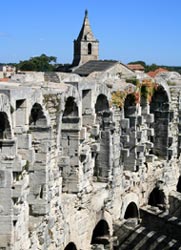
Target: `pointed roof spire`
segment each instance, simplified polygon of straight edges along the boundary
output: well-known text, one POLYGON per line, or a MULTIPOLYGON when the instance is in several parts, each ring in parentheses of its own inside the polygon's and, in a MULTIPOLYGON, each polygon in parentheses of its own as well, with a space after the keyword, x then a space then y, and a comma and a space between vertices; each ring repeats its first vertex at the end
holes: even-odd
POLYGON ((90 41, 91 40, 95 40, 95 38, 91 29, 91 28, 88 17, 88 11, 86 8, 85 13, 85 15, 81 30, 78 36, 77 40, 86 40, 88 37, 86 36, 89 36, 90 41))

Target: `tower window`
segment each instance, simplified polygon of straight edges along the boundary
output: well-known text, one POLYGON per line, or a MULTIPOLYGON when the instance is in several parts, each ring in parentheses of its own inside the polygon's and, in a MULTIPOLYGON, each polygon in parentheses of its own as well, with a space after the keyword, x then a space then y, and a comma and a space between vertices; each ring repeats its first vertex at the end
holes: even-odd
POLYGON ((92 53, 92 44, 90 42, 88 45, 88 55, 91 55, 92 53))

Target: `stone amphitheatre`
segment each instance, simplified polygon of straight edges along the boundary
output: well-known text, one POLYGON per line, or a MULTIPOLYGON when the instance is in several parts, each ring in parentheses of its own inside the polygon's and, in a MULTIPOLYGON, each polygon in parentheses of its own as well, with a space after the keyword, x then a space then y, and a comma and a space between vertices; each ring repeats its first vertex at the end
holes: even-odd
POLYGON ((95 38, 90 26, 87 11, 80 32, 74 43, 74 58, 70 69, 66 72, 54 72, 50 73, 36 72, 22 72, 11 77, 8 82, 0 82, 0 250, 116 250, 181 249, 181 137, 181 75, 175 72, 163 72, 152 78, 140 71, 134 71, 118 61, 106 60, 99 60, 99 41, 95 38))

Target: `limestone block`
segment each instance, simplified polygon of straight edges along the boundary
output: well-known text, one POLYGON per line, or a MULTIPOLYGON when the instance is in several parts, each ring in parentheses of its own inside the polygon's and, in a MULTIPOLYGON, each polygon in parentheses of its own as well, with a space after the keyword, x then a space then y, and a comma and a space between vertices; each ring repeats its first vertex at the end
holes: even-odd
POLYGON ((120 137, 120 142, 125 143, 127 142, 128 144, 130 142, 130 138, 129 135, 123 135, 121 136, 120 137))
POLYGON ((31 134, 17 134, 18 142, 18 148, 29 149, 30 149, 31 145, 32 138, 31 134))
POLYGON ((128 129, 130 126, 130 122, 128 118, 124 118, 126 119, 122 119, 120 122, 121 128, 124 129, 128 129))
POLYGON ((141 116, 137 116, 137 121, 138 125, 141 125, 143 122, 143 117, 141 116))
POLYGON ((146 117, 146 121, 149 125, 150 124, 154 122, 154 114, 147 114, 146 117))
POLYGON ((151 142, 147 141, 146 144, 146 148, 149 149, 153 148, 154 146, 155 145, 151 142))
POLYGON ((42 201, 39 201, 34 204, 31 204, 31 214, 38 215, 44 215, 48 213, 49 209, 46 202, 42 201))
POLYGON ((85 113, 82 117, 82 122, 83 126, 85 126, 89 125, 90 126, 94 124, 96 119, 95 115, 85 115, 85 113))
POLYGON ((84 114, 89 115, 93 113, 91 112, 93 112, 91 108, 85 108, 84 110, 84 114))
MULTIPOLYGON (((12 231, 12 223, 10 215, 6 216, 0 216, 0 236, 5 235, 5 234, 10 235, 12 231)), ((1 240, 0 243, 2 243, 1 240)))
POLYGON ((142 131, 138 131, 137 134, 137 139, 140 140, 141 140, 142 136, 142 131))
POLYGON ((87 129, 84 127, 83 127, 80 132, 80 140, 85 140, 87 137, 87 129))
POLYGON ((150 136, 154 136, 155 132, 154 134, 154 129, 153 128, 149 128, 148 130, 147 128, 147 135, 150 136))
POLYGON ((69 166, 70 164, 70 157, 64 156, 63 156, 59 158, 59 160, 58 164, 62 167, 69 166))
POLYGON ((124 159, 126 156, 126 158, 129 157, 130 153, 129 149, 121 149, 121 153, 124 159))
POLYGON ((12 194, 12 198, 19 198, 21 196, 22 190, 22 182, 20 181, 18 182, 13 185, 12 194))
POLYGON ((138 145, 137 148, 137 152, 144 152, 145 150, 145 145, 138 145))
POLYGON ((11 192, 10 187, 8 188, 1 188, 0 191, 0 195, 1 199, 0 202, 1 208, 0 215, 6 215, 10 216, 10 212, 12 208, 11 192))
POLYGON ((100 150, 100 143, 93 143, 92 145, 91 143, 91 148, 92 152, 99 152, 100 150))
POLYGON ((147 155, 146 156, 146 162, 150 162, 150 163, 154 161, 155 155, 151 154, 147 155))
POLYGON ((0 188, 7 186, 6 185, 6 172, 2 170, 0 170, 0 188))
POLYGON ((1 152, 3 156, 4 155, 11 156, 16 155, 17 151, 17 144, 15 140, 2 140, 1 152))
POLYGON ((28 150, 23 149, 19 150, 20 155, 21 153, 22 158, 26 160, 30 163, 33 164, 35 160, 35 153, 33 148, 28 150))
POLYGON ((135 127, 137 124, 137 117, 135 116, 131 116, 130 119, 130 128, 135 127))
POLYGON ((97 125, 92 126, 91 131, 91 135, 95 137, 99 135, 100 128, 99 124, 95 124, 97 125))

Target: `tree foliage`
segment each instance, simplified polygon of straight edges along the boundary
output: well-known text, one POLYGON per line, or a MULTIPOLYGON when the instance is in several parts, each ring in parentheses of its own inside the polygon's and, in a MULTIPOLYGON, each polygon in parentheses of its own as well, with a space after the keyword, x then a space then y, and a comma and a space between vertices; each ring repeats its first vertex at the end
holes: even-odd
POLYGON ((21 61, 20 62, 18 65, 18 70, 25 71, 34 71, 43 72, 54 71, 55 67, 55 65, 57 58, 54 56, 48 56, 44 54, 42 54, 42 55, 34 57, 31 57, 29 60, 21 61))

